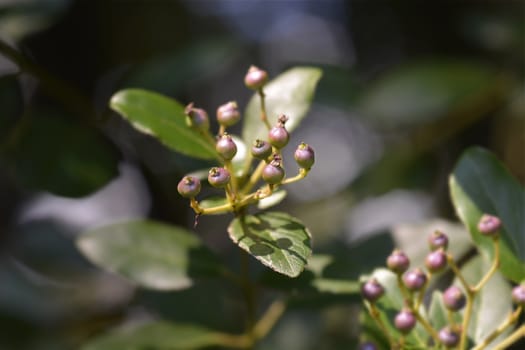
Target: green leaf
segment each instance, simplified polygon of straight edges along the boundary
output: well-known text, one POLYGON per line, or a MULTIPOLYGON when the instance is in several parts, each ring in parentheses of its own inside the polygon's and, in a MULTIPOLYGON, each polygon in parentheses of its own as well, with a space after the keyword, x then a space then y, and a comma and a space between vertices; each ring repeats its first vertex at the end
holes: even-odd
POLYGON ((480 234, 477 228, 478 221, 484 212, 497 216, 502 220, 503 228, 500 233, 501 259, 500 271, 508 278, 518 283, 525 278, 525 190, 509 173, 491 153, 481 148, 476 147, 468 150, 462 155, 451 176, 449 182, 452 200, 457 213, 462 221, 467 227, 474 241, 483 254, 491 261, 493 254, 493 240, 480 234))
MULTIPOLYGON (((322 76, 322 70, 312 67, 295 67, 283 73, 267 84, 264 88, 266 109, 269 122, 272 126, 276 124, 278 115, 283 114, 287 115, 289 119, 286 123, 287 130, 291 131, 295 129, 306 115, 312 101, 317 84, 322 76)), ((267 140, 267 130, 260 118, 260 100, 258 95, 254 93, 245 110, 242 136, 246 143, 250 144, 257 139, 267 140)))
POLYGON ((223 343, 221 334, 199 326, 173 323, 159 321, 136 327, 128 328, 106 334, 94 339, 90 342, 81 347, 81 350, 167 350, 184 350, 197 349, 223 343))
POLYGON ((109 271, 119 274, 145 288, 164 290, 178 290, 187 288, 191 286, 194 278, 204 277, 217 274, 221 266, 213 254, 205 248, 198 237, 182 228, 151 221, 133 221, 109 225, 82 234, 77 241, 78 248, 95 264, 109 271))
POLYGON ((216 158, 217 155, 213 145, 207 141, 205 137, 194 129, 190 128, 187 124, 183 106, 176 101, 160 94, 144 90, 136 89, 126 89, 118 92, 112 96, 110 103, 110 107, 124 117, 138 130, 142 132, 153 136, 158 139, 164 144, 174 150, 189 156, 204 159, 209 159, 216 158))
MULTIPOLYGON (((218 196, 214 196, 205 199, 199 202, 199 204, 202 208, 207 209, 223 205, 228 203, 228 202, 227 198, 218 196)), ((224 212, 217 212, 213 214, 208 214, 211 215, 221 215, 229 211, 227 210, 222 211, 224 212)))
POLYGON ((258 208, 262 210, 265 209, 269 208, 278 204, 283 201, 286 197, 287 195, 287 191, 285 190, 279 189, 271 194, 270 196, 262 199, 258 202, 258 208))
POLYGON ((485 66, 473 64, 468 62, 448 60, 440 61, 422 61, 399 67, 379 78, 361 98, 359 107, 365 116, 383 126, 398 126, 417 125, 438 119, 446 114, 453 108, 473 98, 487 93, 486 87, 497 86, 493 83, 496 77, 495 72, 485 66))
POLYGON ((228 231, 231 239, 241 248, 272 269, 282 274, 292 277, 298 276, 303 270, 311 253, 311 235, 307 228, 297 219, 285 213, 277 212, 267 212, 254 215, 248 215, 239 217, 233 220, 229 226, 228 231))
POLYGON ((34 111, 34 115, 29 116, 26 124, 22 126, 19 136, 8 150, 7 157, 13 168, 16 179, 29 188, 39 190, 46 190, 58 195, 72 197, 79 197, 87 195, 105 185, 118 174, 117 162, 118 156, 113 146, 96 130, 75 122, 68 116, 61 117, 62 111, 51 110, 47 111, 34 111))
MULTIPOLYGON (((468 330, 468 334, 474 343, 479 343, 484 339, 503 322, 512 311, 511 290, 510 286, 499 272, 498 272, 489 279, 487 283, 476 296, 473 307, 473 311, 468 330)), ((482 277, 490 268, 490 263, 479 256, 470 261, 463 267, 461 271, 468 283, 472 285, 478 282, 482 277)), ((498 339, 504 338, 510 329, 504 333, 498 339)), ((454 282, 459 285, 459 281, 454 282)), ((497 344, 497 339, 493 344, 497 344)))

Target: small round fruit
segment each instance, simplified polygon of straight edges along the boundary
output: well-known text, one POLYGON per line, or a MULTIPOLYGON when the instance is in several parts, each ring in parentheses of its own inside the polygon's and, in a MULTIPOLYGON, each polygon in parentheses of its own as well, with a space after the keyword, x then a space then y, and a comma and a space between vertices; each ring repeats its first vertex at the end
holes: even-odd
POLYGON ((268 80, 268 73, 265 71, 257 67, 252 65, 245 76, 244 81, 245 85, 249 88, 255 90, 262 88, 265 85, 268 80))
POLYGON ((444 291, 443 298, 443 302, 446 308, 452 311, 459 311, 464 307, 466 302, 466 298, 464 294, 460 288, 456 286, 451 286, 444 291))
POLYGON ((378 349, 375 343, 368 341, 367 342, 361 343, 358 348, 358 350, 376 350, 378 349))
POLYGON ((297 147, 297 148, 294 153, 294 157, 296 161, 300 168, 303 168, 308 170, 311 168, 315 161, 315 154, 313 148, 307 144, 303 142, 297 147))
POLYGON ((513 288, 512 293, 512 299, 514 303, 518 305, 525 306, 525 284, 521 284, 513 288))
POLYGON ((403 309, 395 316, 394 323, 395 327, 404 334, 406 334, 410 332, 415 326, 417 321, 416 317, 413 312, 408 309, 403 309))
POLYGON ((262 175, 263 180, 269 184, 278 184, 281 182, 285 175, 284 169, 282 167, 280 162, 278 161, 273 160, 263 168, 262 175))
POLYGON ((195 108, 193 103, 191 103, 186 106, 185 111, 186 116, 187 116, 189 121, 189 125, 194 128, 201 131, 205 131, 209 130, 210 125, 208 115, 205 110, 199 108, 195 108))
POLYGON ((403 280, 405 287, 411 291, 417 291, 423 288, 427 281, 427 276, 421 269, 417 268, 416 269, 406 272, 403 276, 403 280))
POLYGON ((272 151, 272 146, 266 141, 261 140, 257 139, 254 143, 251 149, 251 153, 253 157, 257 159, 264 160, 268 158, 271 155, 272 151))
POLYGON ((448 241, 449 243, 448 237, 446 234, 438 230, 436 230, 431 234, 429 235, 428 239, 429 249, 433 251, 442 248, 445 250, 448 248, 448 241))
POLYGON ((457 331, 453 330, 450 326, 446 326, 439 331, 438 337, 440 341, 445 347, 450 348, 454 347, 459 343, 460 339, 460 335, 457 331))
POLYGON ((230 135, 226 134, 225 134, 220 137, 216 144, 216 150, 222 158, 226 160, 230 160, 234 157, 237 152, 237 147, 230 135))
POLYGON ((361 294, 363 298, 370 302, 373 302, 380 298, 384 293, 384 289, 382 285, 375 279, 371 279, 363 284, 361 287, 361 294))
POLYGON ((386 263, 387 267, 392 271, 398 274, 401 274, 405 272, 408 268, 410 264, 410 260, 409 259, 404 252, 401 251, 397 249, 395 249, 387 258, 386 263))
POLYGON ((479 223, 478 224, 478 230, 483 234, 489 236, 497 234, 501 226, 501 221, 498 217, 487 214, 484 214, 480 219, 479 223))
POLYGON ((220 188, 224 187, 229 183, 230 179, 230 174, 228 170, 224 168, 216 167, 214 167, 210 169, 208 176, 208 182, 214 187, 220 188))
POLYGON ((426 257, 425 261, 425 265, 429 271, 433 272, 434 273, 441 271, 447 266, 447 256, 445 252, 441 249, 437 250, 429 253, 426 257))
POLYGON ((218 107, 216 115, 217 115, 217 119, 220 125, 227 127, 231 126, 237 123, 240 119, 240 113, 238 109, 237 103, 235 101, 231 101, 218 107))
POLYGON ((271 145, 278 149, 280 149, 286 146, 289 140, 289 134, 284 125, 278 125, 272 128, 271 128, 268 135, 268 139, 271 145))
POLYGON ((178 184, 177 189, 180 195, 185 198, 193 198, 200 192, 201 188, 201 184, 199 179, 195 177, 189 176, 185 176, 178 184))

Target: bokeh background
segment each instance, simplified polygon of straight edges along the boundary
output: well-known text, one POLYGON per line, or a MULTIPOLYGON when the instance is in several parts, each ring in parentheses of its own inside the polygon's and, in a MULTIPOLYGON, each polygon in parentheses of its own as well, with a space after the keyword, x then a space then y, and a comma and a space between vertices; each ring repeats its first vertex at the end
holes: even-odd
MULTIPOLYGON (((448 175, 463 150, 475 144, 492 150, 523 184, 525 180, 525 141, 524 34, 525 4, 521 1, 398 1, 128 0, 0 0, 0 350, 75 349, 93 335, 117 325, 160 317, 200 323, 232 332, 241 328, 235 298, 228 295, 228 286, 204 284, 191 292, 159 293, 138 290, 124 280, 96 269, 77 252, 73 238, 87 229, 122 220, 147 217, 191 228, 194 220, 186 202, 175 191, 182 175, 207 165, 167 150, 158 141, 139 133, 107 107, 111 94, 124 87, 141 87, 168 95, 185 104, 193 101, 213 115, 217 106, 234 98, 243 109, 252 93, 243 86, 243 76, 251 63, 267 69, 272 77, 295 65, 318 66, 324 71, 311 111, 299 129, 291 136, 293 145, 303 140, 315 147, 317 162, 307 180, 289 186, 289 196, 279 207, 302 219, 314 235, 314 251, 343 254, 372 237, 383 237, 365 254, 347 257, 347 278, 356 278, 384 260, 403 231, 419 228, 425 238, 431 224, 458 230, 447 187, 448 175)), ((314 303, 290 311, 261 349, 351 349, 359 334, 356 319, 359 302, 346 301, 328 306, 314 303)), ((212 249, 226 257, 237 250, 225 235, 228 218, 202 218, 196 231, 212 249)))

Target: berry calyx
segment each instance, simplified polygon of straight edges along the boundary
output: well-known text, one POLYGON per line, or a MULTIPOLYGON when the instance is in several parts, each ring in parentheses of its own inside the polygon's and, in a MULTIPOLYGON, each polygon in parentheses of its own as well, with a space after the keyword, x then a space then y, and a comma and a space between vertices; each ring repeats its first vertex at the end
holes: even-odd
POLYGON ((459 344, 460 338, 460 333, 448 326, 446 326, 439 331, 438 336, 438 337, 440 341, 444 346, 448 348, 452 348, 459 344))
POLYGON ((268 158, 271 154, 272 152, 272 148, 270 144, 266 141, 261 140, 257 139, 253 144, 251 151, 252 156, 257 159, 264 160, 268 158))
POLYGON ((403 275, 403 280, 404 284, 408 290, 412 291, 416 291, 421 290, 426 283, 427 281, 427 276, 421 269, 417 268, 407 272, 403 275))
POLYGON ((448 237, 446 234, 438 230, 435 231, 429 235, 428 239, 429 249, 433 251, 442 248, 445 250, 448 248, 448 241, 449 243, 448 237))
POLYGON ((478 230, 483 234, 489 236, 497 234, 501 226, 501 221, 498 217, 491 215, 487 214, 483 214, 478 224, 478 230))
POLYGON ((404 252, 401 251, 397 249, 395 249, 387 258, 386 263, 387 267, 392 271, 398 274, 401 274, 405 272, 408 268, 410 264, 410 260, 409 259, 404 252))
POLYGON ((216 144, 216 150, 222 158, 226 160, 230 160, 234 157, 237 152, 237 147, 235 143, 232 139, 231 136, 225 133, 219 139, 216 144))
POLYGON ((296 161, 300 168, 303 168, 308 170, 311 168, 315 161, 315 155, 314 151, 311 146, 303 142, 301 142, 297 148, 294 153, 294 157, 296 161))
POLYGON ((444 291, 443 298, 443 302, 446 308, 452 311, 459 311, 464 307, 466 302, 466 298, 463 292, 459 287, 455 286, 451 286, 444 291))
POLYGON ((370 302, 374 302, 381 297, 384 293, 384 289, 382 285, 374 278, 364 283, 361 287, 361 294, 363 298, 370 302))
POLYGON ((395 327, 404 334, 406 334, 410 332, 415 326, 417 321, 416 317, 412 311, 408 309, 403 309, 395 316, 394 323, 395 327))
POLYGON ((289 140, 289 134, 285 127, 285 122, 289 119, 283 114, 279 116, 277 125, 275 127, 271 128, 268 135, 268 139, 271 145, 276 148, 280 149, 286 146, 289 140))
POLYGON ((214 167, 210 169, 208 176, 208 182, 214 187, 220 188, 224 187, 229 183, 230 179, 230 174, 228 170, 224 168, 216 167, 214 167))
POLYGON ((265 71, 257 67, 252 65, 248 70, 247 74, 245 75, 244 82, 247 87, 251 89, 256 90, 261 88, 265 85, 268 80, 268 73, 265 71))
POLYGON ((218 107, 216 114, 219 124, 228 127, 233 125, 237 123, 240 119, 240 113, 238 109, 237 103, 235 101, 231 101, 218 107))
POLYGON ((201 131, 205 131, 209 130, 210 125, 208 115, 205 110, 199 108, 195 108, 193 103, 189 103, 185 108, 185 113, 188 119, 188 124, 192 127, 196 129, 201 131))
POLYGON ((425 261, 425 265, 429 271, 434 272, 432 273, 438 272, 444 269, 447 265, 447 256, 445 252, 441 249, 437 250, 429 253, 426 257, 425 261))
POLYGON ((513 288, 512 293, 512 299, 514 303, 521 306, 525 306, 525 284, 521 284, 513 288))
POLYGON ((201 184, 199 179, 195 177, 190 176, 186 176, 177 184, 177 189, 180 195, 185 198, 193 198, 200 192, 201 188, 201 184))
POLYGON ((263 180, 269 184, 277 184, 281 182, 285 175, 285 173, 280 160, 277 156, 272 161, 263 168, 262 175, 263 180))

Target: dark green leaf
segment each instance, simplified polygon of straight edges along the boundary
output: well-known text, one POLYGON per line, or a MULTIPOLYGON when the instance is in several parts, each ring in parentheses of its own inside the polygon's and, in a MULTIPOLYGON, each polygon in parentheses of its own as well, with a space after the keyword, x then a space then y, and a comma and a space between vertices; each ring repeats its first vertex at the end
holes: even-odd
POLYGON ((362 97, 360 103, 360 108, 365 115, 382 126, 388 125, 392 126, 415 125, 435 120, 445 115, 450 110, 466 100, 485 92, 486 87, 492 84, 496 76, 493 71, 484 66, 460 61, 431 61, 429 62, 419 62, 398 68, 380 78, 362 97))
POLYGON ((100 267, 123 276, 143 287, 162 290, 176 290, 188 288, 192 285, 194 278, 203 277, 217 273, 221 266, 209 250, 205 248, 198 237, 182 228, 151 221, 131 221, 126 223, 115 224, 99 228, 82 234, 77 241, 77 246, 92 262, 100 267))
POLYGON ((59 195, 75 197, 87 195, 103 186, 118 174, 117 161, 117 155, 114 149, 100 133, 94 129, 57 117, 57 112, 36 112, 22 129, 19 137, 9 150, 8 156, 18 180, 27 187, 34 189, 46 190, 59 195))
MULTIPOLYGON (((479 292, 474 301, 472 317, 469 324, 468 330, 468 334, 474 343, 479 343, 484 339, 505 320, 512 310, 511 291, 511 287, 498 271, 479 292)), ((468 262, 461 271, 468 283, 472 285, 477 283, 490 268, 490 263, 478 256, 478 257, 468 262)), ((508 329, 498 339, 504 338, 510 329, 508 329)), ((460 284, 457 280, 455 284, 460 284)), ((497 344, 497 339, 494 344, 497 344)))
POLYGON ((118 92, 112 96, 110 103, 110 107, 124 117, 138 130, 144 133, 154 136, 167 146, 174 150, 189 156, 205 159, 211 159, 217 157, 214 147, 204 136, 194 129, 190 128, 187 124, 183 106, 176 101, 160 94, 144 90, 136 89, 126 89, 118 92))
POLYGON ((525 190, 508 172, 492 154, 482 148, 471 148, 464 153, 455 168, 450 178, 450 190, 453 203, 460 218, 467 227, 474 241, 484 255, 491 259, 493 255, 493 245, 492 240, 480 234, 477 228, 478 221, 483 213, 488 213, 500 217, 504 226, 500 234, 501 256, 501 272, 509 279, 518 282, 525 278, 525 190))
MULTIPOLYGON (((317 84, 322 75, 322 70, 312 67, 295 67, 283 73, 267 84, 264 88, 266 108, 268 118, 271 125, 276 125, 278 114, 284 114, 290 118, 286 124, 287 131, 291 131, 295 129, 306 115, 312 101, 317 84)), ((244 122, 242 136, 246 143, 250 144, 257 139, 267 139, 267 130, 260 118, 260 100, 257 94, 253 95, 246 108, 244 116, 244 122)))
POLYGON ((202 327, 191 325, 170 323, 166 322, 154 322, 148 324, 112 332, 94 339, 80 349, 85 350, 185 350, 196 349, 221 344, 222 335, 202 327))
POLYGON ((248 215, 239 217, 233 220, 228 228, 229 235, 234 242, 265 265, 278 272, 291 277, 296 277, 302 272, 311 254, 311 237, 307 228, 297 219, 285 213, 277 212, 268 212, 255 215, 248 215))
MULTIPOLYGON (((0 140, 6 140, 6 137, 12 129, 21 115, 24 107, 22 92, 16 75, 7 75, 0 77, 0 105, 2 116, 0 119, 0 140)), ((1 141, 2 145, 5 141, 1 141)))

